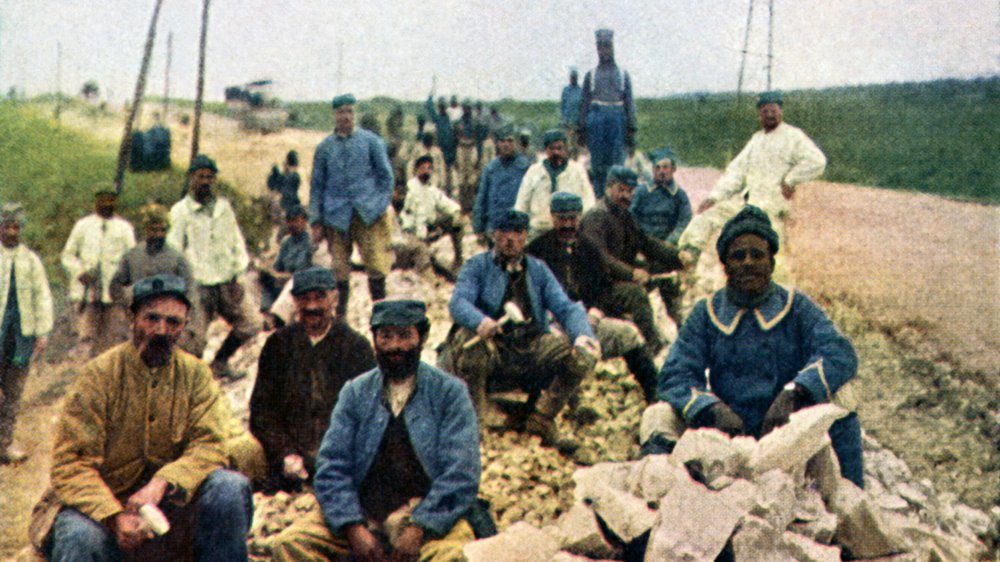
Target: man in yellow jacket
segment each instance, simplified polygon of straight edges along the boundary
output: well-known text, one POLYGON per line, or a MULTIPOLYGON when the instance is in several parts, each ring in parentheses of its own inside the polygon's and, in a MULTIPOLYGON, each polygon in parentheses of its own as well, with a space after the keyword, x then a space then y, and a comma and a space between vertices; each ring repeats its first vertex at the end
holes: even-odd
POLYGON ((247 560, 246 538, 253 511, 250 485, 246 477, 225 469, 228 410, 206 364, 175 346, 188 319, 190 305, 182 278, 170 275, 158 275, 137 281, 133 287, 132 316, 133 338, 86 364, 67 397, 55 441, 50 483, 60 508, 43 547, 50 560, 117 560, 123 552, 138 560, 247 560), (173 528, 159 536, 145 517, 152 505, 163 513, 173 528))

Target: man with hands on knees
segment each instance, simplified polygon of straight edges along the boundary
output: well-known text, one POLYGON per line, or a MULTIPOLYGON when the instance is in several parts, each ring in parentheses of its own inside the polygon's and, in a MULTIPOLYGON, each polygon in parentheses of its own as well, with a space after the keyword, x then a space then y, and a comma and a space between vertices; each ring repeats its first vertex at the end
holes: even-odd
MULTIPOLYGON (((803 294, 772 282, 779 239, 765 211, 747 204, 722 230, 716 246, 727 276, 727 286, 698 303, 684 324, 659 375, 657 396, 662 402, 647 408, 639 431, 644 454, 669 453, 686 427, 714 427, 732 436, 745 435, 759 438, 787 422, 791 413, 818 403, 835 401, 839 390, 856 375, 857 357, 851 344, 836 328, 823 311, 803 294)), ((843 476, 863 488, 861 430, 855 412, 835 422, 829 432, 843 476)))

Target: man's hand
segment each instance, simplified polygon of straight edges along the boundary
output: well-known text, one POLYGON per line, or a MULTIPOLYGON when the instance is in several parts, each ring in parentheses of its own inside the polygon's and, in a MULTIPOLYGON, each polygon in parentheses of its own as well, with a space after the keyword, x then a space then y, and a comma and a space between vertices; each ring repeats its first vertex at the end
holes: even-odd
POLYGON ((40 358, 44 352, 47 346, 48 340, 48 336, 37 336, 33 348, 33 356, 40 358))
POLYGON ((795 187, 789 185, 782 181, 781 186, 781 192, 783 196, 786 200, 791 200, 795 192, 795 187))
POLYGON ((646 271, 640 268, 636 268, 632 270, 632 280, 639 285, 643 285, 647 284, 650 280, 650 274, 646 271))
POLYGON ((711 198, 707 198, 702 201, 698 207, 696 212, 699 214, 705 212, 717 203, 711 198))
POLYGON ((396 542, 393 553, 391 558, 392 562, 416 562, 419 558, 419 552, 424 542, 424 530, 420 527, 412 524, 405 527, 402 533, 396 542))
POLYGON ((495 320, 489 317, 484 317, 476 329, 476 333, 482 340, 486 340, 490 339, 502 331, 501 325, 495 320))
POLYGON ((766 413, 761 428, 761 436, 766 435, 776 428, 788 423, 790 414, 813 404, 812 400, 807 391, 802 387, 796 384, 793 390, 783 390, 773 402, 766 413))
POLYGON ((390 562, 384 550, 375 536, 362 524, 356 524, 347 528, 345 532, 352 553, 355 558, 363 562, 390 562))
POLYGON ((713 427, 722 431, 732 437, 743 435, 745 430, 742 420, 729 406, 722 402, 717 402, 708 408, 704 414, 705 420, 702 427, 713 427))
POLYGON ((111 526, 118 545, 121 550, 128 551, 132 551, 140 547, 145 540, 152 538, 153 534, 151 530, 147 527, 138 513, 133 511, 126 511, 118 514, 112 519, 111 526))
POLYGON ((293 480, 304 480, 308 479, 308 473, 304 466, 304 460, 300 455, 294 454, 289 454, 284 457, 283 462, 283 473, 284 477, 293 480))
POLYGON ((324 240, 325 234, 323 225, 319 223, 311 225, 311 231, 312 239, 315 244, 318 244, 324 240))
POLYGON ((139 508, 146 504, 158 505, 162 500, 169 485, 167 481, 155 476, 151 481, 141 488, 129 497, 125 508, 129 511, 138 512, 139 508))

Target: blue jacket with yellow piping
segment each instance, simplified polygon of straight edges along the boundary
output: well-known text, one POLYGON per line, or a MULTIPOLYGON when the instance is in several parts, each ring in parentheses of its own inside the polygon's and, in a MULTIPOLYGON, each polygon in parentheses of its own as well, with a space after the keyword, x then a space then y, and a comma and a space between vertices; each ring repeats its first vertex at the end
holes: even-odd
POLYGON ((657 399, 668 402, 681 413, 689 426, 707 408, 720 400, 732 408, 741 418, 748 434, 757 436, 768 408, 786 384, 793 381, 805 388, 817 403, 831 401, 836 391, 856 374, 857 357, 851 344, 837 329, 821 309, 802 293, 775 285, 771 297, 753 309, 740 308, 727 297, 727 289, 723 288, 707 299, 698 302, 683 326, 659 374, 657 399))

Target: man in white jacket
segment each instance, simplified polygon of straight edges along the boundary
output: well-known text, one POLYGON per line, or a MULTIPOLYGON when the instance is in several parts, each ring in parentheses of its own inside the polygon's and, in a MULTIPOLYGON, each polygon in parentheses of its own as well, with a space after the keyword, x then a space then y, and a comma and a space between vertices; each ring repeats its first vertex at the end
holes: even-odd
POLYGON ((20 233, 25 220, 23 208, 18 203, 5 203, 0 208, 0 308, 3 312, 0 324, 0 465, 21 462, 27 455, 13 444, 13 435, 21 396, 32 357, 42 355, 53 325, 52 298, 44 267, 36 254, 20 243, 20 233))
POLYGON ((583 214, 595 205, 596 197, 585 168, 580 163, 568 159, 565 133, 561 130, 550 130, 545 133, 543 139, 546 158, 531 165, 526 171, 519 188, 514 209, 529 214, 529 223, 528 240, 532 240, 540 234, 552 228, 550 205, 551 195, 556 192, 568 192, 579 196, 583 203, 583 214))
POLYGON ((95 212, 78 220, 71 231, 61 255, 61 261, 68 278, 70 304, 79 314, 79 332, 83 340, 91 342, 91 356, 101 353, 127 337, 125 312, 121 305, 113 301, 109 290, 111 280, 123 255, 135 245, 134 228, 128 221, 115 213, 117 194, 112 190, 102 188, 95 192, 95 212))
POLYGON ((730 162, 722 176, 716 183, 709 195, 700 205, 696 215, 678 242, 682 260, 689 264, 697 260, 697 256, 707 245, 711 236, 727 221, 738 213, 744 204, 753 204, 766 212, 779 236, 779 242, 783 247, 785 243, 784 221, 790 209, 790 202, 797 186, 821 176, 826 167, 826 158, 818 146, 800 129, 783 122, 783 101, 780 92, 763 92, 758 99, 757 106, 759 119, 762 129, 754 134, 740 153, 730 162))

